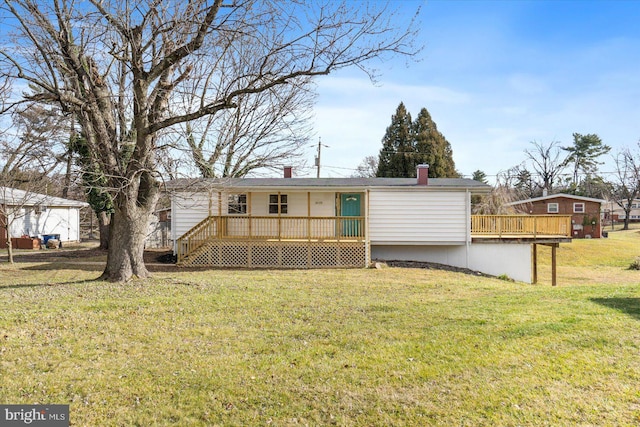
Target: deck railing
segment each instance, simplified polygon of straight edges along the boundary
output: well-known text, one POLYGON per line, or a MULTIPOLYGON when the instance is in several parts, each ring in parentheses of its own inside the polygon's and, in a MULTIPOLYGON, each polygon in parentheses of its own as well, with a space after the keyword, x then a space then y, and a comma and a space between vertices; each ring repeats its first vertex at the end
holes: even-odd
POLYGON ((504 237, 517 236, 529 237, 554 236, 571 237, 571 215, 472 215, 471 234, 475 235, 504 237))
POLYGON ((252 216, 241 216, 211 216, 202 221, 177 240, 177 255, 179 263, 187 255, 211 239, 222 239, 231 240, 235 239, 266 240, 287 240, 320 241, 326 240, 339 241, 364 241, 365 229, 365 217, 343 216, 334 217, 252 216))

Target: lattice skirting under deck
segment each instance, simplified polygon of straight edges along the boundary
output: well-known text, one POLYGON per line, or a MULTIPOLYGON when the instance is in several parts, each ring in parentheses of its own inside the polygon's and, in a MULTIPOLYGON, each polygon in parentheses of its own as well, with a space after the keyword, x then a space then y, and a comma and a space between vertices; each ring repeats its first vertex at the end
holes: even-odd
POLYGON ((204 244, 187 256, 180 264, 187 266, 242 267, 259 268, 311 268, 366 267, 366 246, 364 242, 285 242, 281 241, 273 242, 251 241, 212 241, 204 244))

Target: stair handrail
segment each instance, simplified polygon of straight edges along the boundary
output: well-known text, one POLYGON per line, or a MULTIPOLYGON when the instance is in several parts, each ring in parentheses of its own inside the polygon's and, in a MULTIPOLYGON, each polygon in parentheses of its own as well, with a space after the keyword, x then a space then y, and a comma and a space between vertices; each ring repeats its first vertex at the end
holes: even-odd
POLYGON ((190 253, 195 250, 211 238, 219 234, 219 217, 213 216, 208 216, 190 229, 177 239, 177 246, 176 250, 177 254, 177 262, 179 263, 190 253), (215 228, 211 226, 215 224, 215 228))

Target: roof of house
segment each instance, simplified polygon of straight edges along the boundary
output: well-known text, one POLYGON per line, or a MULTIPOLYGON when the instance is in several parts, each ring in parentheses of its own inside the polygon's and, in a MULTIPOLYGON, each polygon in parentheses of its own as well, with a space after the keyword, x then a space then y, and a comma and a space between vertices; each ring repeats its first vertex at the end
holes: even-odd
POLYGON ((22 190, 8 187, 0 187, 0 204, 5 204, 13 206, 36 206, 59 207, 75 207, 79 208, 89 206, 88 203, 79 201, 66 199, 22 190))
POLYGON ((605 203, 606 201, 602 199, 591 198, 587 197, 574 195, 563 193, 554 194, 522 200, 514 202, 508 203, 509 206, 517 205, 536 202, 541 201, 558 198, 566 198, 588 202, 605 203))
POLYGON ((397 188, 436 189, 449 189, 454 190, 467 189, 473 192, 482 193, 491 191, 491 186, 471 179, 455 178, 429 178, 428 185, 419 185, 416 178, 221 178, 217 179, 180 179, 167 182, 167 188, 176 190, 191 188, 198 189, 222 187, 237 188, 273 189, 278 188, 316 189, 325 188, 360 189, 373 188, 397 188))

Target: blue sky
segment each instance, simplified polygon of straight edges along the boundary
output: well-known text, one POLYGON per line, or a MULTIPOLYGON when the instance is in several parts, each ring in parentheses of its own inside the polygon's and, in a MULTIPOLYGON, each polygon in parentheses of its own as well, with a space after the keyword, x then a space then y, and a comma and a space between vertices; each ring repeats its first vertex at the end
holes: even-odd
MULTIPOLYGON (((378 154, 385 131, 399 103, 403 101, 414 118, 422 107, 426 107, 440 130, 451 144, 457 169, 466 176, 479 169, 491 176, 525 161, 524 150, 530 147, 530 141, 572 143, 572 133, 597 133, 615 152, 626 146, 634 146, 640 138, 640 1, 579 1, 561 0, 537 1, 427 0, 392 2, 409 16, 421 5, 421 38, 425 47, 419 62, 406 65, 405 60, 383 66, 377 85, 372 85, 367 76, 354 70, 346 70, 318 80, 319 97, 315 110, 315 133, 327 145, 322 152, 322 176, 349 176, 365 156, 378 154)), ((610 155, 601 169, 604 173, 613 169, 610 155)), ((312 165, 315 150, 310 148, 308 158, 312 165)))

